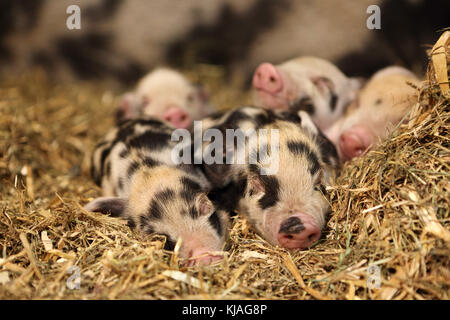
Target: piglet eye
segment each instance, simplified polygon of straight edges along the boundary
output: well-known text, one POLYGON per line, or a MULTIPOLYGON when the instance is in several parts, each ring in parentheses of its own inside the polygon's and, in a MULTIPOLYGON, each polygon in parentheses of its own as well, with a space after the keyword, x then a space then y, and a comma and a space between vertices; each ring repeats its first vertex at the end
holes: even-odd
POLYGON ((316 191, 320 191, 323 195, 324 194, 326 193, 326 189, 324 185, 319 183, 320 184, 316 184, 314 187, 315 192, 316 191))
POLYGON ((193 102, 194 100, 194 95, 193 94, 189 94, 187 97, 187 101, 189 102, 193 102))

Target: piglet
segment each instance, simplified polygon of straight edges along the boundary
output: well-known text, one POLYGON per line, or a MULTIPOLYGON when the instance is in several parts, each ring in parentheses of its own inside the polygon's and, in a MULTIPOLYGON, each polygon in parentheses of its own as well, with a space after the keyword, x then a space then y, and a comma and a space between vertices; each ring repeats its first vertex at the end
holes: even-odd
POLYGON ((158 68, 148 74, 140 80, 136 88, 133 92, 129 92, 123 95, 118 108, 117 117, 117 121, 146 117, 155 117, 168 122, 177 128, 189 128, 194 120, 202 118, 210 114, 214 109, 209 105, 206 91, 199 85, 195 85, 191 83, 180 73, 172 69, 164 68, 158 68))
POLYGON ((323 131, 327 129, 342 115, 349 103, 353 101, 362 83, 361 79, 347 77, 333 64, 321 58, 304 56, 293 59, 278 65, 267 63, 260 64, 254 73, 252 82, 253 90, 253 103, 264 108, 295 111, 303 110, 309 113, 316 125, 323 131))
POLYGON ((397 66, 390 66, 375 73, 362 90, 357 98, 348 109, 348 112, 331 127, 325 131, 325 135, 331 140, 336 147, 341 161, 347 161, 353 158, 361 155, 375 146, 381 140, 385 140, 391 130, 404 116, 407 112, 417 101, 417 91, 416 87, 420 84, 418 78, 408 70, 397 66))
POLYGON ((186 164, 179 166, 173 162, 171 153, 176 144, 170 139, 174 128, 158 120, 149 118, 123 121, 118 127, 113 128, 95 148, 92 158, 91 174, 95 182, 102 187, 103 196, 93 200, 85 206, 85 210, 107 213, 128 220, 128 224, 143 234, 160 234, 166 236, 165 248, 169 250, 173 249, 178 238, 182 239, 180 257, 188 260, 187 264, 209 264, 222 258, 213 252, 221 251, 228 233, 229 217, 225 211, 216 209, 207 194, 211 186, 200 170, 192 165, 186 164))
POLYGON ((308 248, 316 242, 320 237, 330 211, 330 207, 326 197, 326 186, 333 171, 337 165, 337 155, 333 145, 320 133, 306 112, 301 111, 296 115, 281 114, 268 109, 249 106, 244 106, 233 110, 204 119, 202 123, 205 135, 215 135, 214 139, 205 139, 200 153, 196 151, 196 158, 203 157, 204 172, 214 187, 210 195, 211 199, 229 212, 235 211, 247 219, 256 232, 269 242, 291 250, 308 248), (211 156, 219 161, 211 162, 206 161, 211 156), (216 142, 223 138, 222 144, 216 142))

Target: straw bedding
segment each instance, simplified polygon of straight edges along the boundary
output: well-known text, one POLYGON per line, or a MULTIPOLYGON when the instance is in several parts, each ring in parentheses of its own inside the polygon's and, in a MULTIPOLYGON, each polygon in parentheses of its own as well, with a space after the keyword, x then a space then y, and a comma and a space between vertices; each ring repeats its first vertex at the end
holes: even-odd
MULTIPOLYGON (((205 267, 184 267, 179 264, 177 255, 163 250, 163 238, 156 236, 144 238, 130 230, 123 221, 100 214, 86 212, 81 206, 102 193, 89 177, 89 156, 95 143, 113 123, 113 114, 118 93, 91 83, 64 85, 50 84, 43 71, 1 80, 0 96, 0 299, 450 299, 450 182, 450 100, 442 95, 431 68, 421 88, 418 103, 406 117, 407 121, 396 130, 385 143, 366 155, 345 165, 329 191, 333 212, 324 238, 310 250, 291 252, 268 244, 251 230, 245 220, 235 218, 223 263, 205 267), (81 282, 78 289, 73 280, 79 270, 81 282), (380 282, 372 281, 378 269, 380 282)), ((206 83, 214 104, 222 108, 249 102, 249 94, 240 92, 241 78, 225 80, 221 68, 200 65, 184 72, 191 78, 206 83)))

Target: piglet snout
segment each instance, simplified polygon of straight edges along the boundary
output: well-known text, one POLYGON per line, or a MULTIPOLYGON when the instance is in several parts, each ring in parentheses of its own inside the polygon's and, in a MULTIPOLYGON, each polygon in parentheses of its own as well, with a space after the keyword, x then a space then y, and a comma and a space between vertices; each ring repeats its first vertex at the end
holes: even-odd
POLYGON ((298 214, 288 218, 281 223, 277 238, 280 245, 285 248, 290 249, 304 249, 309 247, 316 241, 320 238, 321 232, 320 228, 318 227, 313 218, 308 215, 304 214, 298 214))
POLYGON ((354 127, 342 133, 339 139, 339 148, 345 161, 353 158, 361 156, 366 150, 370 145, 370 138, 371 136, 367 129, 363 127, 354 127))
POLYGON ((271 94, 274 94, 282 90, 283 86, 283 82, 281 77, 275 66, 269 63, 262 63, 256 70, 253 77, 252 83, 254 88, 265 91, 271 94))
POLYGON ((180 128, 185 129, 190 127, 191 123, 191 119, 188 113, 181 108, 179 107, 174 106, 169 108, 164 112, 163 117, 164 120, 170 123, 177 128, 180 128))
POLYGON ((210 253, 208 249, 202 248, 198 248, 189 252, 189 256, 186 264, 187 266, 202 265, 209 265, 213 263, 217 262, 223 259, 223 256, 219 255, 214 255, 210 253))

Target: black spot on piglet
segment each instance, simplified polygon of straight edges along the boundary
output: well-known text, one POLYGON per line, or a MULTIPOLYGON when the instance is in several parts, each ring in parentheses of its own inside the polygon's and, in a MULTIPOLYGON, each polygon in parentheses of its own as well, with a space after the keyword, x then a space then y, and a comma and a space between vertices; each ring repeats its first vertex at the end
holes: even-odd
POLYGON ((193 206, 191 207, 190 207, 188 212, 190 216, 194 219, 197 219, 199 217, 199 213, 197 209, 193 206))
POLYGON ((284 112, 280 112, 279 115, 283 120, 295 123, 296 124, 301 125, 302 122, 300 117, 298 114, 298 112, 290 111, 282 111, 284 112))
POLYGON ((161 218, 163 214, 163 208, 161 204, 163 204, 169 201, 174 198, 175 194, 173 190, 171 189, 166 189, 166 190, 156 193, 153 199, 150 203, 149 208, 146 215, 141 216, 141 225, 146 225, 148 221, 150 221, 156 219, 161 219, 161 218))
POLYGON ((127 226, 131 228, 135 228, 136 226, 135 222, 130 218, 128 218, 127 221, 127 226))
POLYGON ((128 177, 130 177, 137 171, 139 167, 139 163, 135 161, 133 161, 128 168, 127 173, 128 177))
POLYGON ((160 164, 159 163, 158 161, 153 159, 149 157, 145 157, 147 158, 144 158, 142 162, 145 166, 150 168, 155 166, 160 164))
POLYGON ((129 146, 133 148, 146 148, 154 150, 158 150, 164 147, 166 147, 171 138, 171 137, 168 133, 147 131, 146 132, 134 138, 129 141, 129 146))
POLYGON ((166 237, 165 246, 164 244, 164 249, 169 251, 173 251, 175 247, 176 243, 176 242, 172 240, 170 236, 166 234, 161 234, 166 237))
POLYGON ((330 100, 330 108, 333 112, 336 108, 337 103, 338 99, 338 95, 337 97, 336 93, 332 92, 330 100))
POLYGON ((290 141, 289 141, 287 145, 289 150, 295 155, 305 155, 307 158, 310 164, 310 172, 312 175, 316 173, 320 168, 319 160, 318 156, 314 153, 308 145, 302 142, 290 141))
POLYGON ((316 140, 318 144, 321 155, 322 161, 327 164, 332 164, 331 158, 332 160, 333 158, 336 163, 338 160, 338 155, 335 147, 328 138, 324 136, 322 132, 319 131, 319 133, 317 136, 316 140))
POLYGON ((124 149, 124 150, 120 152, 119 156, 122 158, 125 158, 129 156, 130 152, 128 149, 124 149))
POLYGON ((209 218, 208 217, 209 222, 217 232, 219 236, 222 236, 221 222, 219 217, 217 213, 218 212, 213 212, 215 213, 211 214, 209 218))
POLYGON ((290 217, 283 222, 280 228, 279 233, 292 234, 296 234, 304 230, 305 228, 301 220, 297 217, 290 217))
POLYGON ((201 191, 201 187, 198 183, 191 179, 187 177, 183 177, 179 180, 183 186, 183 190, 181 192, 180 196, 187 201, 192 201, 195 197, 196 194, 201 191))
POLYGON ((155 194, 155 200, 165 203, 173 199, 175 195, 175 192, 171 189, 166 189, 166 190, 159 192, 155 194))
POLYGON ((304 111, 313 116, 315 112, 315 108, 311 98, 307 97, 302 97, 290 105, 289 110, 289 111, 293 113, 297 113, 300 111, 304 111))
POLYGON ((278 202, 279 198, 279 190, 280 188, 278 180, 274 177, 273 176, 261 175, 259 178, 264 186, 265 192, 264 196, 258 201, 260 206, 262 209, 266 209, 273 206, 278 202))

